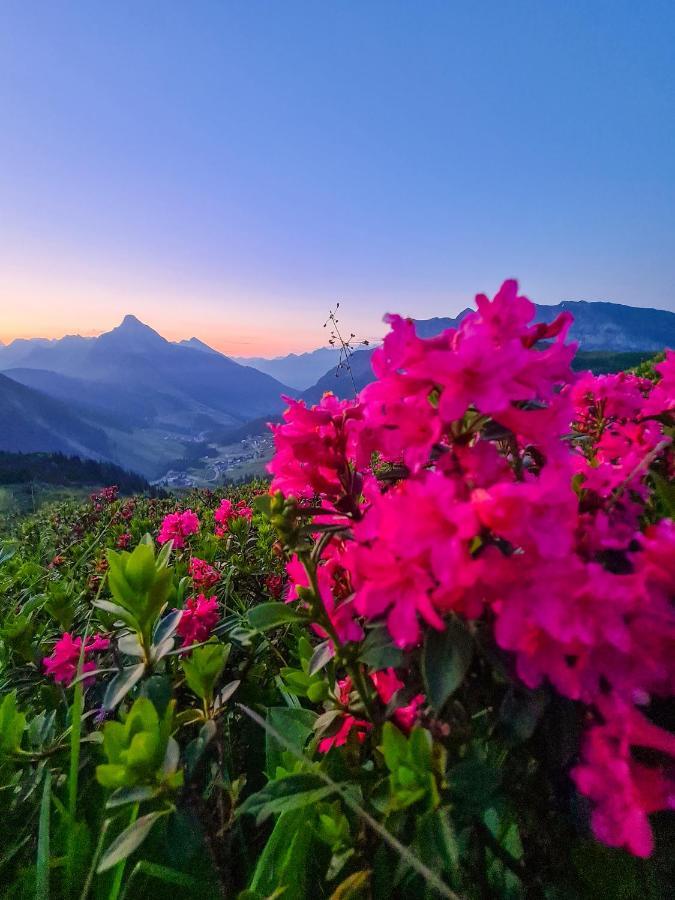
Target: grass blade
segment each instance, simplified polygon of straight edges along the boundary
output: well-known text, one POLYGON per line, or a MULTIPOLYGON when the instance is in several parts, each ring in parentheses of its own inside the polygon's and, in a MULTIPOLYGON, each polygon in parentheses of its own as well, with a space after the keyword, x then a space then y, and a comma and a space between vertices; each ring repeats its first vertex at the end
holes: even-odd
POLYGON ((47 768, 43 789, 40 811, 37 852, 36 875, 36 900, 49 900, 50 890, 49 880, 50 850, 50 817, 52 772, 47 768))

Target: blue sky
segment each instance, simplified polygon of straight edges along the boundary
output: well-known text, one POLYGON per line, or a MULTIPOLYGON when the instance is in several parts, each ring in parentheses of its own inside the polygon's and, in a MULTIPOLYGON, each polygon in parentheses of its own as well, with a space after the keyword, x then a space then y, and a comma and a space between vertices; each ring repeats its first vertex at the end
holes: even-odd
POLYGON ((598 299, 675 309, 675 4, 668 2, 342 2, 20 2, 9 0, 0 8, 0 337, 100 332, 131 311, 171 338, 195 334, 238 356, 306 349, 322 343, 325 313, 339 299, 349 330, 374 337, 387 310, 423 317, 457 313, 477 291, 493 292, 505 277, 515 276, 533 300, 598 299))

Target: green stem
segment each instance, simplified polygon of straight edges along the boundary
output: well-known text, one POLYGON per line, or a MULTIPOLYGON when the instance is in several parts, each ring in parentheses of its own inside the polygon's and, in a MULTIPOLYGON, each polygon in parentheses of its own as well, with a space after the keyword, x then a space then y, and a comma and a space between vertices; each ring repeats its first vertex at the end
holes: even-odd
MULTIPOLYGON (((68 783, 68 802, 69 828, 67 842, 66 877, 67 891, 70 895, 73 885, 74 864, 77 848, 77 833, 75 825, 76 821, 78 780, 79 775, 81 726, 84 706, 84 693, 83 682, 79 681, 75 687, 73 702, 71 708, 70 760, 68 783)), ((87 626, 83 635, 78 665, 77 676, 81 675, 84 662, 85 648, 89 630, 87 626)))
POLYGON ((105 819, 100 830, 99 837, 81 895, 79 900, 86 900, 90 890, 98 860, 100 856, 107 831, 109 827, 110 819, 105 819))
POLYGON ((37 853, 36 876, 36 900, 49 900, 50 892, 49 876, 50 866, 50 816, 52 771, 47 768, 40 809, 37 853))
POLYGON ((341 643, 336 630, 322 603, 316 573, 316 562, 311 555, 303 554, 301 560, 316 600, 314 612, 316 620, 327 633, 334 644, 337 655, 341 655, 365 709, 371 721, 375 722, 376 718, 368 689, 361 668, 357 662, 348 658, 344 652, 344 647, 341 643))

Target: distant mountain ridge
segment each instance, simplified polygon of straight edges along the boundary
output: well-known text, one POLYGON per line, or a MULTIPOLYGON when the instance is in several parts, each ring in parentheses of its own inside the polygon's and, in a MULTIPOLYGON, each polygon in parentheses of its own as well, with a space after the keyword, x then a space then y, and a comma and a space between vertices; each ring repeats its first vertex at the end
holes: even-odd
POLYGON ((298 354, 294 353, 269 359, 260 357, 234 357, 235 361, 243 365, 252 366, 299 390, 303 390, 314 384, 337 360, 338 352, 335 348, 323 347, 312 351, 298 354))
MULTIPOLYGON (((667 347, 675 347, 675 313, 664 310, 630 307, 608 302, 564 301, 554 306, 536 305, 536 322, 550 322, 562 311, 569 311, 575 317, 568 337, 580 344, 574 368, 592 368, 597 371, 616 371, 623 361, 624 366, 637 364, 640 360, 667 347)), ((316 403, 327 390, 341 397, 352 396, 375 378, 369 363, 373 350, 359 350, 350 357, 349 369, 345 366, 334 366, 311 387, 305 390, 302 396, 309 403, 316 403)), ((456 328, 473 309, 465 308, 455 317, 438 317, 414 321, 417 334, 423 338, 433 337, 450 328, 456 328)))
MULTIPOLYGON (((578 342, 582 351, 600 350, 620 352, 629 351, 656 351, 675 344, 675 313, 665 310, 637 307, 602 301, 563 301, 556 305, 536 305, 535 322, 551 322, 560 312, 567 311, 573 315, 574 321, 569 334, 570 339, 578 342)), ((450 327, 456 327, 472 309, 466 308, 456 317, 439 317, 423 320, 415 320, 417 332, 421 337, 431 337, 450 327)))
POLYGON ((0 428, 0 450, 58 450, 81 453, 105 458, 132 468, 148 477, 157 477, 169 461, 185 456, 183 441, 194 442, 200 433, 223 426, 233 427, 259 416, 276 414, 283 408, 282 394, 295 394, 293 389, 256 369, 239 364, 193 339, 184 344, 172 343, 130 314, 115 328, 95 338, 69 337, 56 341, 21 341, 0 349, 0 368, 16 387, 25 391, 12 393, 5 382, 3 393, 17 411, 13 434, 0 428), (83 425, 92 429, 89 443, 69 439, 58 426, 59 414, 65 411, 78 422, 73 433, 83 435, 83 425), (53 423, 50 441, 43 426, 46 419, 53 423), (47 415, 48 398, 59 413, 47 415), (45 414, 37 417, 31 430, 29 422, 39 409, 45 414), (26 400, 26 407, 19 416, 20 397, 26 400))

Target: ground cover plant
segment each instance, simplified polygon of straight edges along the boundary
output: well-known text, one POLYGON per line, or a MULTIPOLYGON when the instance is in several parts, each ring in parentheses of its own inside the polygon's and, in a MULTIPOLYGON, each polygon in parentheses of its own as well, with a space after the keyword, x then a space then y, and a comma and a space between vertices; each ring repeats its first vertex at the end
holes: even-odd
POLYGON ((287 897, 665 897, 672 882, 673 732, 675 545, 672 437, 675 405, 675 354, 638 374, 574 375, 567 313, 549 325, 530 325, 535 309, 508 281, 493 299, 477 297, 478 311, 435 339, 421 340, 410 321, 390 317, 391 331, 372 359, 377 380, 348 402, 327 395, 314 409, 294 400, 276 428, 272 482, 169 499, 119 499, 111 488, 80 504, 68 502, 27 520, 1 550, 2 664, 0 675, 0 881, 8 897, 154 897, 171 885, 191 896, 287 897))

